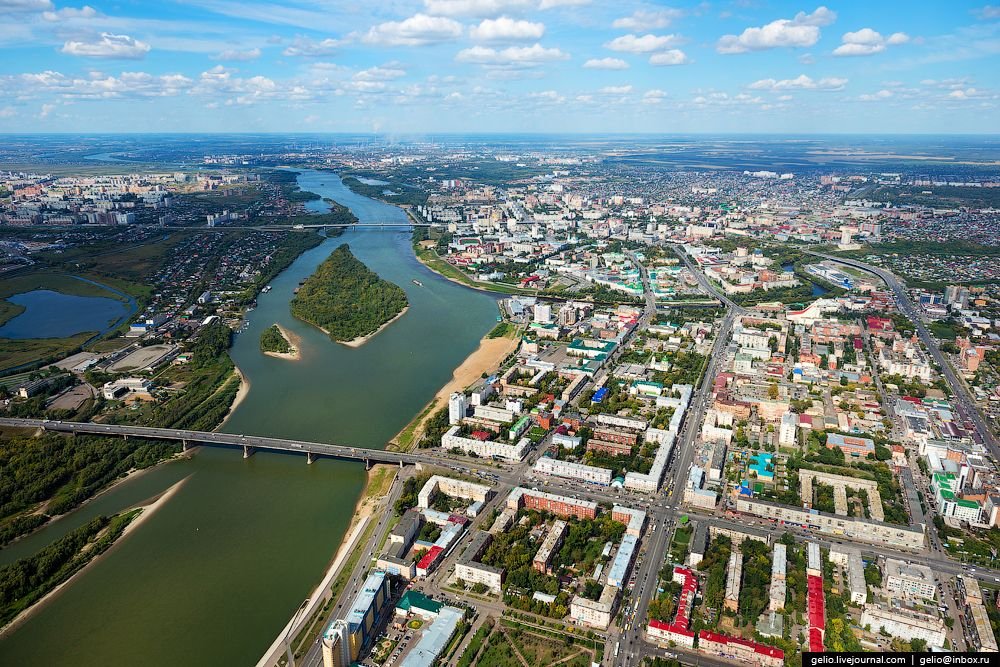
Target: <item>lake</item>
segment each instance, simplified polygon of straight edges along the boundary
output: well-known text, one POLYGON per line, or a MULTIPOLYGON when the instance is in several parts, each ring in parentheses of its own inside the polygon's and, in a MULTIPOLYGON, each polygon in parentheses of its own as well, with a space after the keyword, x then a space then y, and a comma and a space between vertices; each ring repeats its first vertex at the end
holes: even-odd
POLYGON ((6 301, 25 307, 25 311, 0 326, 0 338, 19 339, 65 338, 84 332, 95 332, 102 333, 110 329, 122 318, 130 314, 129 305, 113 298, 70 295, 50 290, 42 289, 9 296, 6 301))

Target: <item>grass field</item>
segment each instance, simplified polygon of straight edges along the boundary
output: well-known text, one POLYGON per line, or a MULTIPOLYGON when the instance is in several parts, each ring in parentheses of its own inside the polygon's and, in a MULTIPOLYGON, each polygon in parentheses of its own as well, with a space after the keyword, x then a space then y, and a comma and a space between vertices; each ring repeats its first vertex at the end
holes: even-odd
POLYGON ((83 345, 96 332, 86 332, 68 338, 56 339, 38 339, 22 340, 0 339, 0 370, 8 369, 39 360, 65 356, 83 345))
MULTIPOLYGON (((115 298, 122 301, 121 297, 98 286, 76 279, 69 275, 55 272, 36 272, 12 277, 0 280, 0 298, 8 297, 13 295, 40 289, 45 289, 75 296, 115 298)), ((112 287, 116 286, 104 281, 112 287)))
POLYGON ((15 317, 25 310, 24 307, 10 302, 0 298, 0 325, 2 325, 15 317))

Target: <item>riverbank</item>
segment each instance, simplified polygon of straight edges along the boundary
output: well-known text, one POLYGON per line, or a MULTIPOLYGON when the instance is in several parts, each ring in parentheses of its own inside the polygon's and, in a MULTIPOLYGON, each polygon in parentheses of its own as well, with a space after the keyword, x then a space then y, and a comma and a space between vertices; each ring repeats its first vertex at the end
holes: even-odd
POLYGON ((358 549, 368 541, 371 519, 379 511, 387 511, 391 508, 382 507, 396 477, 397 467, 385 464, 376 464, 368 470, 365 485, 355 507, 353 517, 345 536, 323 576, 322 580, 303 605, 282 629, 273 643, 257 663, 257 667, 269 667, 276 664, 285 651, 285 638, 294 636, 299 649, 310 644, 328 622, 327 613, 331 605, 339 595, 343 585, 345 572, 349 575, 360 556, 358 549))
POLYGON ((407 451, 413 448, 422 436, 425 424, 434 414, 434 409, 439 405, 446 405, 451 394, 463 391, 483 376, 496 370, 507 356, 516 351, 520 343, 520 329, 514 326, 506 336, 495 338, 484 337, 481 341, 479 347, 454 370, 452 378, 442 387, 424 409, 401 431, 390 442, 390 448, 401 451, 407 451))
POLYGON ((276 322, 274 325, 289 344, 290 348, 288 352, 263 351, 266 356, 295 361, 301 359, 301 337, 293 333, 276 322))
POLYGON ((399 319, 410 309, 408 305, 394 317, 386 322, 373 332, 367 335, 358 337, 349 341, 338 341, 339 343, 348 347, 357 348, 364 344, 390 325, 399 319))
MULTIPOLYGON (((42 609, 66 588, 119 545, 131 533, 150 518, 160 508, 180 489, 190 476, 177 482, 160 494, 151 499, 149 503, 126 510, 122 513, 138 510, 138 515, 128 523, 121 533, 107 549, 93 557, 82 567, 31 605, 22 611, 0 630, 0 639, 4 638, 42 609)), ((95 543, 91 542, 90 547, 95 543)))
POLYGON ((240 386, 227 413, 220 423, 212 430, 218 430, 222 428, 240 405, 246 398, 251 388, 251 384, 239 367, 234 365, 234 372, 240 377, 240 386))

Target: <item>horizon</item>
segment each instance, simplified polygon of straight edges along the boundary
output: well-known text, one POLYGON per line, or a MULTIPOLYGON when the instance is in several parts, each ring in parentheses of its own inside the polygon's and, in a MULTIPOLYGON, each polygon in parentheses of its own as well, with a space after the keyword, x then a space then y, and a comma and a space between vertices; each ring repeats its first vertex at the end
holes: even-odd
POLYGON ((967 0, 923 5, 920 12, 904 12, 894 3, 768 1, 704 3, 631 0, 611 4, 582 0, 400 0, 385 4, 357 6, 336 0, 293 0, 277 3, 214 0, 73 4, 51 0, 0 0, 0 47, 9 55, 0 62, 0 133, 202 134, 371 133, 401 136, 460 133, 768 135, 990 135, 998 133, 1000 7, 967 0))

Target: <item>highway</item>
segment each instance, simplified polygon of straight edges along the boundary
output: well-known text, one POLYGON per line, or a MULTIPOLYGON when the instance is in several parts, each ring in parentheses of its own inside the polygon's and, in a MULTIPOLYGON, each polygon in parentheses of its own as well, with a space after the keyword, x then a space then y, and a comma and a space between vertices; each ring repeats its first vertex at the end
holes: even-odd
POLYGON ((973 398, 969 393, 965 383, 958 377, 927 328, 920 313, 913 304, 908 295, 905 286, 891 272, 856 260, 821 253, 806 251, 809 254, 865 271, 882 279, 895 295, 899 309, 914 323, 918 336, 936 363, 952 390, 956 402, 975 427, 982 442, 986 444, 995 460, 1000 460, 1000 446, 973 398))

